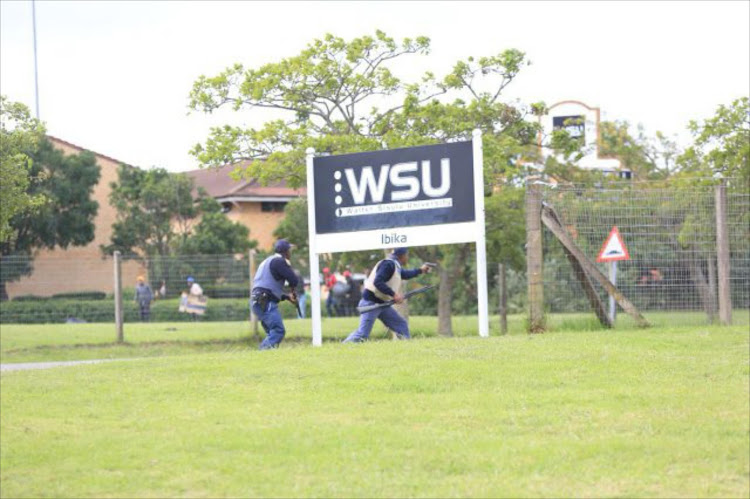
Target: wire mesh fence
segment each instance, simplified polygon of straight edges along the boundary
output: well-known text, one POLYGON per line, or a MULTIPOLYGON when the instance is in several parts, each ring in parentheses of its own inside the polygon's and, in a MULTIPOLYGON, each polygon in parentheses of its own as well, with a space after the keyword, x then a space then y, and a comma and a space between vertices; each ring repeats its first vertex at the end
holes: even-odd
MULTIPOLYGON (((617 227, 630 256, 629 260, 617 262, 617 287, 644 313, 672 312, 677 321, 683 312, 701 312, 709 323, 715 321, 718 313, 716 184, 711 182, 695 182, 667 187, 660 183, 632 182, 596 187, 564 186, 543 188, 543 200, 559 214, 567 231, 590 259, 595 260, 613 227, 617 227)), ((729 181, 726 198, 726 223, 728 230, 730 253, 730 296, 733 307, 741 314, 747 314, 750 303, 750 195, 747 184, 729 181)), ((544 285, 545 309, 550 313, 591 311, 591 306, 581 286, 580 279, 568 262, 561 244, 550 231, 544 230, 544 285)), ((611 270, 608 263, 599 263, 600 269, 607 275, 611 270)), ((600 299, 606 302, 607 294, 599 286, 600 299)), ((688 321, 696 320, 696 315, 682 315, 688 321)))
MULTIPOLYGON (((123 260, 121 265, 123 312, 124 322, 149 321, 164 322, 196 320, 217 321, 247 320, 249 316, 250 276, 249 255, 191 255, 123 260), (195 282, 208 303, 203 313, 196 314, 185 311, 184 302, 192 287, 188 277, 195 282), (143 280, 143 289, 137 292, 139 278, 143 280), (144 313, 143 301, 147 301, 144 313)), ((115 266, 113 257, 97 258, 52 258, 4 257, 0 262, 0 278, 6 297, 0 304, 0 323, 42 323, 115 322, 114 282, 115 266)))
MULTIPOLYGON (((617 286, 648 318, 660 315, 668 322, 714 321, 718 310, 718 277, 716 227, 716 185, 696 182, 668 186, 662 183, 628 182, 596 187, 568 186, 544 187, 542 200, 555 209, 567 231, 590 260, 594 260, 613 226, 617 226, 629 251, 630 260, 618 262, 617 286)), ((242 321, 250 319, 249 307, 251 255, 192 255, 123 259, 122 269, 124 321, 242 321), (207 300, 203 315, 184 312, 184 294, 189 294, 188 276, 195 279, 207 300), (145 318, 135 292, 139 275, 149 287, 152 300, 145 318)), ((114 262, 111 257, 85 256, 61 258, 42 254, 34 258, 5 256, 0 259, 0 323, 115 322, 114 287, 114 262)), ((737 182, 729 182, 726 197, 726 221, 729 237, 730 295, 736 318, 748 323, 750 304, 750 186, 737 182)), ((544 229, 544 307, 547 314, 591 314, 591 305, 557 238, 544 229)), ((500 264, 505 266, 506 310, 508 314, 524 314, 528 309, 527 276, 516 264, 516 268, 489 252, 488 267, 490 314, 498 314, 501 308, 500 264)), ((471 249, 453 287, 451 303, 454 315, 477 314, 475 254, 471 249)), ((438 293, 426 294, 409 306, 413 315, 437 315, 438 293)), ((607 302, 607 293, 597 285, 600 300, 607 302)), ((440 284, 439 276, 429 276, 425 282, 440 284)), ((290 306, 282 309, 289 318, 295 314, 290 306)), ((607 275, 607 264, 596 264, 607 275)), ((303 277, 310 278, 301 267, 303 277)))

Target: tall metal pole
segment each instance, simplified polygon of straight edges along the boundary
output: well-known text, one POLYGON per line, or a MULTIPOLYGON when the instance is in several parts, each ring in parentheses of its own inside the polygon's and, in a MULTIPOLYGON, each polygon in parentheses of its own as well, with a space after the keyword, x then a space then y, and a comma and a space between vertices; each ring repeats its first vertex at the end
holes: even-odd
POLYGON ((35 0, 32 0, 32 14, 33 36, 34 64, 35 99, 36 113, 36 118, 40 119, 39 101, 38 78, 37 51, 36 19, 35 10, 35 0))

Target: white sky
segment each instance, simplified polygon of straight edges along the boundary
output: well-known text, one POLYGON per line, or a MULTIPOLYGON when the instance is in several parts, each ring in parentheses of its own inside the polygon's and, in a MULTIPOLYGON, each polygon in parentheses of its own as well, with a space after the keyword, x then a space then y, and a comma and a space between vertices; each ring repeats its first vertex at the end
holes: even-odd
MULTIPOLYGON (((433 39, 430 56, 415 56, 400 75, 406 80, 417 79, 428 68, 441 77, 460 58, 495 54, 510 47, 525 51, 532 62, 506 90, 505 100, 558 102, 570 98, 601 107, 605 118, 644 124, 649 132, 660 130, 687 140, 685 128, 689 120, 710 117, 717 106, 750 93, 750 2, 486 2, 305 2, 301 3, 213 2, 86 2, 36 1, 41 118, 52 135, 141 167, 162 166, 177 172, 198 167, 188 150, 206 138, 209 126, 229 121, 258 126, 263 117, 246 114, 242 116, 187 114, 188 92, 199 74, 213 75, 236 61, 250 68, 298 53, 308 42, 329 32, 348 39, 381 29, 398 39, 425 35, 433 39)), ((0 0, 0 93, 34 108, 32 21, 30 1, 0 0)))

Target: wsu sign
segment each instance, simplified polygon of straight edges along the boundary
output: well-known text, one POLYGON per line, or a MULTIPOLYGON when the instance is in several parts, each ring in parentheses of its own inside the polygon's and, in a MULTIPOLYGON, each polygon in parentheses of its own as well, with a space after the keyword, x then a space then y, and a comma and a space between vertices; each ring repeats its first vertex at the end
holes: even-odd
POLYGON ((484 220, 484 197, 481 133, 475 129, 472 141, 342 155, 316 157, 313 149, 307 151, 308 212, 313 345, 322 345, 320 296, 319 254, 407 246, 421 246, 476 242, 479 334, 484 337, 489 335, 484 220))
POLYGON ((313 183, 315 194, 315 232, 317 252, 331 252, 388 247, 452 243, 474 241, 477 235, 472 229, 475 221, 474 168, 472 141, 446 144, 313 158, 313 183), (446 234, 448 227, 439 228, 433 226, 450 224, 451 234, 446 234))

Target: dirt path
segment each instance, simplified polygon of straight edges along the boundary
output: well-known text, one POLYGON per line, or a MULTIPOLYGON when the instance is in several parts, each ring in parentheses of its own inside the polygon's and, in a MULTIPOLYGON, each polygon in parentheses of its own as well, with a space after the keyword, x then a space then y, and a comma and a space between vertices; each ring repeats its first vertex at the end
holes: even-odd
POLYGON ((63 361, 49 362, 16 363, 12 363, 0 364, 0 372, 4 372, 25 370, 46 369, 87 364, 93 364, 116 361, 129 360, 133 359, 97 359, 95 360, 63 361))

